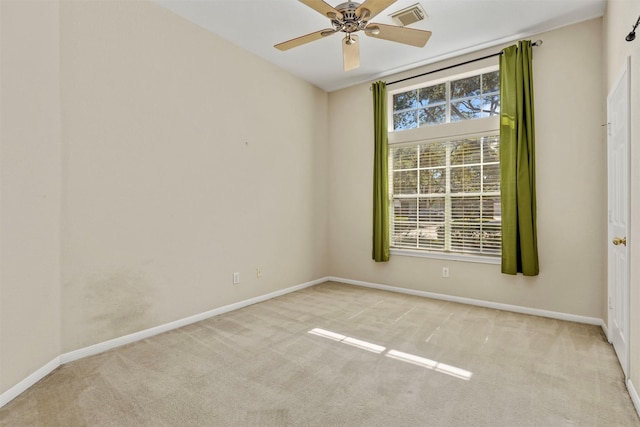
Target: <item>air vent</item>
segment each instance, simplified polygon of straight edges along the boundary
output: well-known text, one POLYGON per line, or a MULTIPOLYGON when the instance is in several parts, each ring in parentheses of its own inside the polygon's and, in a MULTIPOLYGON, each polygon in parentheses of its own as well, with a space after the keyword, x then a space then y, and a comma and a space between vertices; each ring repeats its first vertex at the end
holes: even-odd
POLYGON ((401 26, 406 26, 425 19, 427 16, 427 14, 419 3, 413 5, 389 15, 395 23, 401 26))

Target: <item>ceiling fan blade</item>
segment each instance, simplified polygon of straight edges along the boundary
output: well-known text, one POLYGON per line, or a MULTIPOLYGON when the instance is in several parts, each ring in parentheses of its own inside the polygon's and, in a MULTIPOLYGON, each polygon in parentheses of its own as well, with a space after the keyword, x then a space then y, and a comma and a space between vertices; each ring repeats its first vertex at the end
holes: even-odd
POLYGON ((398 0, 367 0, 356 9, 356 13, 358 17, 362 17, 362 13, 363 9, 367 9, 369 11, 369 15, 365 18, 368 20, 375 16, 388 7, 392 4, 398 0))
POLYGON ((298 0, 302 3, 322 14, 322 15, 331 19, 342 19, 343 17, 342 13, 338 11, 333 7, 321 0, 298 0))
POLYGON ((358 68, 360 65, 359 44, 358 35, 349 35, 344 38, 342 43, 343 47, 343 63, 344 71, 349 71, 358 68))
POLYGON ((335 33, 335 30, 331 29, 327 29, 319 31, 313 33, 302 36, 280 43, 274 46, 276 48, 283 51, 320 39, 327 36, 335 33))
POLYGON ((371 23, 365 28, 365 32, 368 36, 419 47, 424 47, 429 39, 432 33, 428 31, 376 23, 371 23))

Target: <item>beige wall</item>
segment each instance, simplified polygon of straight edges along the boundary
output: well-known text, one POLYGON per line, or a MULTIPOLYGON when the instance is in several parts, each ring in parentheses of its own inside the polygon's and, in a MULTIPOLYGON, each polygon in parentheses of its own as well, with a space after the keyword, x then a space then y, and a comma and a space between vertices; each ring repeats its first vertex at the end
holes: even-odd
POLYGON ((0 392, 4 391, 52 360, 60 354, 60 180, 61 156, 59 64, 59 25, 57 4, 52 2, 15 2, 2 0, 0 4, 0 183, 0 392))
MULTIPOLYGON (((329 98, 330 124, 330 245, 331 249, 330 268, 333 276, 437 293, 592 317, 601 319, 606 257, 604 242, 606 202, 605 195, 605 148, 603 140, 604 100, 602 92, 601 18, 531 37, 545 42, 534 50, 534 84, 536 108, 536 131, 539 252, 541 269, 540 276, 530 278, 500 274, 500 265, 449 261, 393 255, 389 263, 376 263, 371 260, 372 148, 372 102, 368 83, 331 93, 329 98), (446 265, 450 270, 450 278, 441 278, 441 270, 446 265)), ((481 56, 486 52, 478 53, 414 71, 411 75, 481 56)), ((391 81, 404 75, 385 78, 391 81)), ((485 53, 499 51, 494 47, 485 53)))
MULTIPOLYGON (((631 57, 630 73, 631 77, 631 133, 630 186, 631 204, 629 247, 630 273, 631 292, 630 297, 630 379, 636 391, 640 391, 640 326, 640 269, 640 254, 634 242, 640 242, 640 169, 636 166, 640 165, 640 107, 640 30, 638 28, 636 41, 628 42, 624 39, 640 15, 640 2, 627 0, 609 0, 607 6, 604 19, 604 56, 606 67, 606 94, 613 90, 616 79, 620 74, 627 57, 631 57)), ((605 306, 602 317, 606 320, 607 312, 605 306)))
POLYGON ((326 276, 327 271, 327 94, 154 4, 146 2, 62 2, 61 7, 61 75, 64 146, 62 349, 68 351, 326 276), (241 272, 241 284, 232 285, 232 272, 241 272), (262 278, 256 278, 256 267, 262 267, 262 278))

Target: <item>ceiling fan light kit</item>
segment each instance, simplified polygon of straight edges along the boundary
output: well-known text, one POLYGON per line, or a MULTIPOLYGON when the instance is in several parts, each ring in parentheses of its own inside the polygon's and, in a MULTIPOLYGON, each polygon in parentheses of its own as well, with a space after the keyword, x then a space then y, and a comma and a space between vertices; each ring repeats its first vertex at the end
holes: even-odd
MULTIPOLYGON (((397 0, 366 0, 362 4, 355 2, 346 2, 333 7, 321 0, 298 0, 330 19, 332 28, 322 30, 309 34, 275 45, 274 47, 283 51, 329 36, 338 32, 346 33, 342 43, 343 49, 343 69, 347 71, 360 67, 358 35, 353 34, 361 31, 368 36, 418 47, 424 47, 431 35, 430 31, 420 30, 385 24, 372 23, 368 21, 397 0)), ((415 6, 421 6, 417 4, 396 13, 405 15, 412 14, 414 18, 407 18, 407 22, 420 16, 421 12, 424 20, 426 14, 422 8, 416 12, 415 6)), ((409 23, 417 22, 416 20, 409 23)))

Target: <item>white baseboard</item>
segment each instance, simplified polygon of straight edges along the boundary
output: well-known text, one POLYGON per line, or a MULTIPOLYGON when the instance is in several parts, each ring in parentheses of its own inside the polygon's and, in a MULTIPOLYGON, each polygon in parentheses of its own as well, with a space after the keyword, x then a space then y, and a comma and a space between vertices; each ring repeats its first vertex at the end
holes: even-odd
POLYGON ((209 318, 245 307, 328 281, 328 277, 324 277, 267 294, 252 298, 178 320, 97 344, 60 355, 5 392, 0 395, 0 409, 5 405, 25 391, 61 365, 131 343, 209 318))
POLYGON ((600 325, 603 331, 608 342, 611 343, 611 338, 610 340, 608 328, 604 320, 601 320, 601 324, 600 325))
POLYGON ((328 281, 327 277, 297 285, 267 294, 221 307, 171 322, 127 335, 103 342, 67 353, 60 355, 61 364, 67 363, 121 346, 138 341, 178 328, 222 314, 229 312, 296 291, 328 281))
POLYGON ((629 380, 631 379, 627 380, 627 389, 629 393, 637 413, 640 417, 640 397, 637 392, 631 380, 629 380))
POLYGON ((342 283, 400 293, 424 297, 441 300, 465 304, 513 312, 532 315, 593 325, 604 326, 604 320, 597 318, 570 314, 545 310, 494 302, 454 296, 391 286, 374 283, 336 277, 329 277, 328 280, 342 283))
POLYGON ((0 408, 1 408, 15 398, 60 366, 60 357, 58 356, 37 370, 15 385, 0 395, 0 408))

